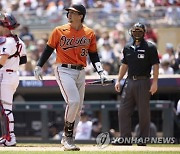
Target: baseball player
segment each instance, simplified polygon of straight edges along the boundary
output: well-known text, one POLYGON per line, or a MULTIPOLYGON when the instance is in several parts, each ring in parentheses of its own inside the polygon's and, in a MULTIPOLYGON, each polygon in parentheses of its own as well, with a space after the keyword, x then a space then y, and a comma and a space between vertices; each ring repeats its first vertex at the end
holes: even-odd
POLYGON ((95 68, 99 74, 102 82, 102 85, 106 77, 104 71, 101 64, 98 56, 96 43, 96 39, 94 31, 83 24, 84 19, 86 14, 86 10, 84 6, 75 4, 77 5, 73 5, 66 9, 67 13, 67 17, 69 21, 69 23, 55 28, 50 36, 45 49, 38 62, 34 72, 36 78, 40 80, 42 79, 42 67, 56 48, 56 64, 55 73, 56 79, 67 106, 66 107, 64 119, 65 121, 64 130, 64 134, 63 138, 61 142, 64 147, 64 150, 74 150, 78 151, 81 149, 74 144, 75 130, 80 118, 80 112, 83 104, 85 88, 85 72, 84 67, 86 67, 86 63, 87 55, 89 54, 92 63, 95 68))
POLYGON ((24 64, 28 61, 27 60, 25 49, 25 44, 20 40, 18 36, 13 34, 12 30, 16 29, 19 25, 16 20, 14 16, 12 14, 4 13, 0 13, 0 112, 1 128, 1 132, 2 136, 0 139, 0 144, 6 146, 15 146, 16 144, 16 138, 14 132, 14 119, 12 111, 12 106, 13 96, 19 83, 19 78, 17 72, 19 68, 19 65, 24 64))
MULTIPOLYGON (((121 95, 121 100, 119 108, 119 124, 121 137, 131 137, 131 116, 136 105, 138 111, 139 117, 140 133, 138 137, 149 137, 150 125, 150 104, 149 106, 150 95, 153 95, 157 90, 158 86, 157 81, 158 83, 159 62, 158 53, 155 45, 149 42, 144 40, 145 29, 144 25, 140 23, 136 23, 130 30, 130 34, 132 37, 133 41, 125 45, 123 51, 123 55, 122 64, 119 70, 119 73, 117 81, 115 85, 115 90, 120 93, 120 82, 124 75, 128 72, 128 77, 121 95), (152 85, 150 82, 151 72, 151 68, 153 68, 153 76, 152 85)), ((137 145, 147 145, 143 143, 137 145)), ((128 142, 123 144, 129 144, 128 142)))

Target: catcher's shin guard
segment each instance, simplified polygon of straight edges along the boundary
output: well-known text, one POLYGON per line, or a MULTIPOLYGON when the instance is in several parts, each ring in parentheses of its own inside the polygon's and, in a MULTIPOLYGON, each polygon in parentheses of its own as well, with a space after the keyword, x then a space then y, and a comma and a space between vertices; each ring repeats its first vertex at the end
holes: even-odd
POLYGON ((11 140, 10 133, 14 133, 14 119, 12 113, 13 112, 9 109, 4 109, 2 102, 1 100, 0 103, 0 112, 1 128, 2 138, 4 138, 8 141, 9 141, 11 140), (10 127, 10 125, 11 125, 13 126, 10 127), (10 129, 11 128, 11 131, 10 129))
POLYGON ((67 121, 66 120, 64 128, 65 136, 68 137, 72 137, 73 136, 73 132, 74 124, 76 122, 71 123, 67 121))

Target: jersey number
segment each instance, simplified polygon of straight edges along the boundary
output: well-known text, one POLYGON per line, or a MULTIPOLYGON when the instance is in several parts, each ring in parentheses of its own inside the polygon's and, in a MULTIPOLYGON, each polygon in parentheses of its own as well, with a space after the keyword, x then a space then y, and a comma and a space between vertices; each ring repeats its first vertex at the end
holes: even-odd
POLYGON ((80 54, 83 58, 83 56, 87 56, 88 51, 86 50, 88 49, 83 49, 85 48, 81 49, 81 54, 80 54))

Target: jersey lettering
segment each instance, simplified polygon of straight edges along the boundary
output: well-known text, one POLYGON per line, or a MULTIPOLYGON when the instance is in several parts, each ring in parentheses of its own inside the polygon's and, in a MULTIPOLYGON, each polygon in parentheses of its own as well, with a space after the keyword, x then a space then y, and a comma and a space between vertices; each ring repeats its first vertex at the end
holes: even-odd
POLYGON ((74 37, 70 38, 65 37, 67 36, 62 36, 60 39, 60 44, 61 48, 65 50, 76 47, 81 46, 86 46, 90 44, 90 40, 88 39, 84 36, 81 38, 77 38, 75 39, 74 37))
POLYGON ((23 44, 19 43, 16 45, 17 49, 16 52, 14 54, 9 56, 8 59, 10 59, 10 58, 19 56, 20 58, 20 53, 22 49, 22 45, 23 44))
POLYGON ((18 52, 20 53, 22 49, 22 45, 23 44, 19 43, 18 52))
POLYGON ((56 49, 56 63, 76 64, 85 66, 87 65, 86 60, 87 62, 87 58, 86 57, 89 51, 93 52, 97 52, 96 37, 92 29, 89 28, 84 25, 83 26, 81 30, 77 31, 74 30, 69 23, 64 25, 56 27, 51 34, 48 40, 47 44, 51 47, 56 49))
POLYGON ((20 42, 17 46, 17 50, 14 56, 15 57, 20 56, 20 53, 22 49, 22 44, 20 42))

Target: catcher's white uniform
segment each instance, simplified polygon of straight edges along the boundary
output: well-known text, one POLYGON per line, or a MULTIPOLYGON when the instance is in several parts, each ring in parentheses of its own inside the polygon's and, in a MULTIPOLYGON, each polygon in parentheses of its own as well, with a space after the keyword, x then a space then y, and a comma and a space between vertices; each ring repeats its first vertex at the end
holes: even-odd
POLYGON ((10 146, 13 144, 15 145, 16 141, 14 131, 14 119, 12 111, 12 106, 13 96, 19 83, 19 77, 17 73, 18 69, 19 69, 20 57, 26 56, 25 43, 24 45, 23 41, 16 37, 9 35, 11 36, 4 37, 0 37, 0 56, 7 55, 9 56, 7 57, 13 56, 10 58, 8 58, 2 68, 0 68, 0 110, 2 118, 1 123, 2 127, 1 132, 3 136, 0 139, 0 143, 5 143, 10 146), (18 53, 19 54, 15 55, 14 54, 18 52, 18 53), (14 39, 16 38, 17 40, 14 39))
MULTIPOLYGON (((4 101, 9 104, 12 104, 13 96, 14 93, 19 83, 19 78, 17 72, 19 68, 19 63, 21 55, 22 56, 26 55, 25 44, 19 39, 19 49, 20 58, 19 56, 13 57, 7 60, 5 64, 0 70, 0 98, 3 102, 4 101)), ((13 55, 17 50, 17 44, 14 38, 12 37, 6 37, 6 42, 0 45, 0 54, 3 55, 5 54, 11 56, 9 55, 13 55)))

